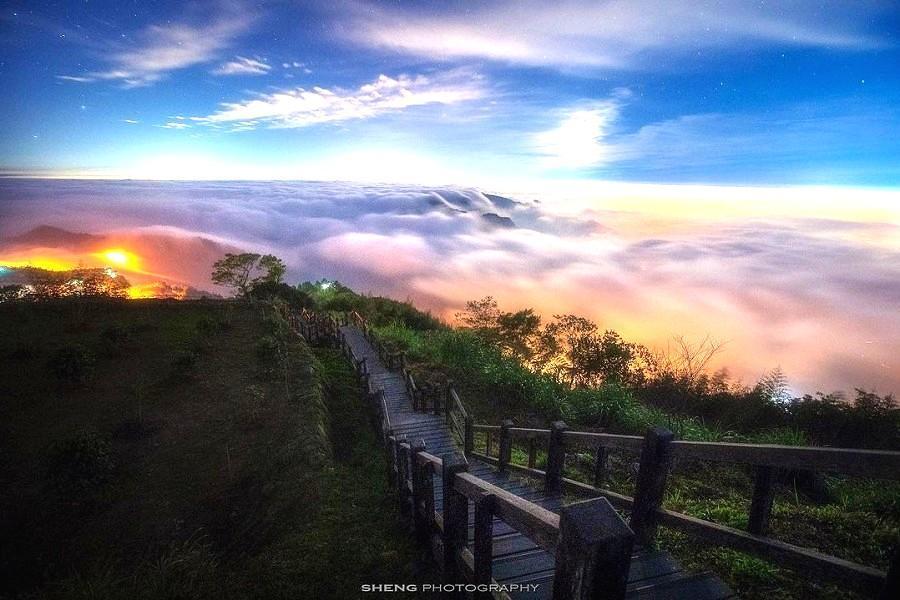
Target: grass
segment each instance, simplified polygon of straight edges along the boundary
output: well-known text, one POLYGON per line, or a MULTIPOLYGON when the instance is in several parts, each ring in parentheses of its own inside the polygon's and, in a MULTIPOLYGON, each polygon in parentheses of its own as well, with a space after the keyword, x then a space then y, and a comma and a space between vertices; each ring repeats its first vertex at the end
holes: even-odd
POLYGON ((72 302, 0 305, 0 526, 0 598, 279 598, 352 596, 360 581, 395 581, 420 575, 408 567, 415 555, 384 489, 384 465, 361 399, 333 353, 309 349, 264 307, 222 302, 72 302))

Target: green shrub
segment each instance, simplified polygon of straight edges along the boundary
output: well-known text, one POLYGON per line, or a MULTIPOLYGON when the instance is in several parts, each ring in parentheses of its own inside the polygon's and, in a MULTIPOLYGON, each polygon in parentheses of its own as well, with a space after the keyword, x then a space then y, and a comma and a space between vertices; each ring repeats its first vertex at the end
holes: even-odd
POLYGON ((48 366, 55 377, 65 383, 73 385, 84 385, 93 373, 96 361, 94 355, 84 346, 76 344, 70 344, 62 347, 55 351, 48 362, 48 366))
POLYGON ((196 375, 197 368, 200 360, 200 355, 195 350, 181 350, 174 355, 171 363, 173 379, 189 379, 196 375))
POLYGON ((196 321, 195 326, 196 331, 201 335, 206 336, 211 336, 221 330, 219 322, 209 315, 205 315, 196 321))
POLYGON ((53 445, 49 453, 47 474, 52 487, 63 493, 80 493, 96 488, 108 481, 113 473, 114 462, 110 443, 96 432, 90 431, 81 431, 71 438, 53 445))
POLYGON ((278 339, 271 335, 266 335, 259 339, 255 346, 255 354, 261 371, 265 373, 271 373, 281 361, 281 345, 278 339))
POLYGON ((120 355, 129 345, 132 339, 131 331, 127 328, 117 324, 113 324, 104 328, 100 333, 99 346, 100 353, 104 356, 111 357, 120 355))

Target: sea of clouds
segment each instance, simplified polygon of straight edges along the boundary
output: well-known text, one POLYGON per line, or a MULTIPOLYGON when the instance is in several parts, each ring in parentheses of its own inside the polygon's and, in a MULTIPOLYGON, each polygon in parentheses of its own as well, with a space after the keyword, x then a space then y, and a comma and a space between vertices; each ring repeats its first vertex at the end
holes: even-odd
POLYGON ((863 387, 889 393, 900 388, 896 357, 900 354, 900 259, 896 223, 815 218, 679 218, 677 209, 666 215, 645 213, 638 204, 631 210, 605 209, 602 197, 593 206, 563 215, 542 202, 515 200, 470 189, 312 182, 169 182, 24 180, 0 180, 0 255, 60 247, 76 254, 98 244, 130 247, 145 259, 144 269, 157 277, 207 289, 210 264, 225 251, 275 252, 289 264, 289 281, 329 277, 359 290, 408 299, 450 318, 467 300, 493 294, 507 310, 531 305, 546 317, 567 311, 583 314, 638 341, 659 346, 679 333, 697 339, 709 334, 728 343, 720 361, 749 383, 777 365, 786 371, 797 392, 863 387), (37 226, 48 226, 100 236, 92 239, 27 234, 37 226))

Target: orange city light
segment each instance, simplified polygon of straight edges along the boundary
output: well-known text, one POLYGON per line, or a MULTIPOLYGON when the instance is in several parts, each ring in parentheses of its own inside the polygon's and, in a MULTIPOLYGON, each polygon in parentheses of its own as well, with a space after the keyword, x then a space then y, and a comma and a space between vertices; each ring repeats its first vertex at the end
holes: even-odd
POLYGON ((118 248, 112 248, 94 254, 112 265, 130 270, 135 270, 139 267, 140 258, 135 254, 126 250, 118 248))

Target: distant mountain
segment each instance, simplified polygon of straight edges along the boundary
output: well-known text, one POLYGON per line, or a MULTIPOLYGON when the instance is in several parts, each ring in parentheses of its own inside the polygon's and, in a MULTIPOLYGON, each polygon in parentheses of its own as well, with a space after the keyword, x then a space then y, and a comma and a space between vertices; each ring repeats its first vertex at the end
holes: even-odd
POLYGON ((39 247, 63 247, 72 248, 102 240, 101 236, 85 233, 74 232, 48 225, 42 225, 32 229, 26 233, 8 238, 12 245, 23 245, 39 247))
POLYGON ((494 226, 504 228, 514 228, 517 226, 511 218, 499 215, 495 213, 488 212, 481 215, 485 221, 494 226))

